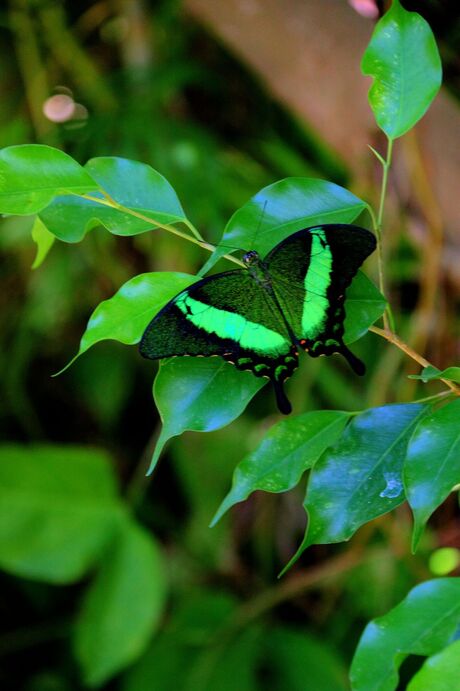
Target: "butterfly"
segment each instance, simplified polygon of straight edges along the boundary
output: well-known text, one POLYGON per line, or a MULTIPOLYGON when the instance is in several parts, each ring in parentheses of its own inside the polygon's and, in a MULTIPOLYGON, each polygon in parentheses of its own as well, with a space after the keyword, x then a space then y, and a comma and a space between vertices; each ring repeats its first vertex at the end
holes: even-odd
POLYGON ((255 250, 248 251, 243 257, 245 268, 227 271, 206 277, 183 290, 165 305, 147 326, 140 343, 140 354, 146 358, 155 359, 186 355, 199 356, 220 356, 241 370, 250 370, 255 376, 268 378, 272 382, 279 411, 288 415, 292 409, 283 385, 297 367, 299 350, 304 350, 312 357, 341 353, 358 376, 365 373, 365 365, 343 344, 345 292, 361 264, 376 248, 376 240, 372 233, 358 226, 342 224, 325 224, 305 228, 287 237, 272 249, 263 260, 255 250))

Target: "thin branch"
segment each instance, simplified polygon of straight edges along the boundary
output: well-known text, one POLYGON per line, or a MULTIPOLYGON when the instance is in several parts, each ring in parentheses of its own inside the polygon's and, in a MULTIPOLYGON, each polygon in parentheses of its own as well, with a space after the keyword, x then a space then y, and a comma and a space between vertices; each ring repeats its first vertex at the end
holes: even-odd
MULTIPOLYGON (((424 368, 429 366, 434 367, 428 360, 418 353, 407 344, 400 339, 396 334, 391 331, 378 328, 380 327, 371 326, 369 330, 385 339, 393 344, 405 353, 424 368)), ((446 379, 439 379, 458 396, 460 396, 460 388, 458 387, 452 382, 446 379)))
POLYGON ((317 566, 304 570, 264 591, 240 607, 235 614, 223 627, 216 637, 220 644, 235 635, 238 631, 244 629, 253 621, 283 602, 294 598, 319 584, 323 585, 326 580, 337 578, 354 568, 362 561, 362 549, 361 544, 358 549, 351 550, 329 559, 317 566))
MULTIPOLYGON (((388 174, 391 164, 393 143, 392 139, 388 138, 387 156, 386 160, 371 147, 372 151, 382 165, 383 171, 379 205, 377 219, 373 213, 372 216, 374 227, 378 239, 377 246, 377 256, 379 285, 380 291, 385 297, 385 291, 383 267, 382 238, 382 227, 384 207, 388 183, 388 174)), ((389 330, 390 325, 394 330, 394 321, 390 306, 388 303, 383 316, 383 321, 385 330, 389 330)))
MULTIPOLYGON (((216 250, 216 246, 201 239, 192 236, 179 230, 173 225, 162 223, 155 219, 120 204, 114 200, 106 193, 101 191, 105 198, 95 197, 89 194, 80 194, 76 196, 114 209, 118 211, 135 217, 148 223, 158 227, 201 247, 212 253, 216 250)), ((229 254, 226 254, 222 257, 242 267, 245 266, 243 262, 229 254)), ((186 224, 191 230, 193 225, 188 222, 186 224)), ((199 232, 195 229, 195 234, 199 232)))

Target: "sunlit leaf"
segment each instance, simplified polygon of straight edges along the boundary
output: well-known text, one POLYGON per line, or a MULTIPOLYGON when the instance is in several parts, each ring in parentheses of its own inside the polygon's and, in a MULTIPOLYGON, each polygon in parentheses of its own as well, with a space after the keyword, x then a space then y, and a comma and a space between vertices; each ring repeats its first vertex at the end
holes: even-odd
POLYGON ((103 452, 88 448, 65 446, 23 446, 5 445, 0 447, 0 566, 15 575, 57 583, 77 581, 99 558, 101 551, 112 537, 120 519, 120 511, 113 474, 109 460, 103 452))
POLYGON ((28 144, 8 147, 0 151, 0 213, 8 214, 25 215, 36 213, 48 205, 55 196, 61 194, 84 194, 98 189, 97 182, 92 178, 91 174, 68 155, 61 151, 48 146, 36 144, 28 144))
POLYGON ((254 491, 282 492, 290 489, 298 483, 304 471, 313 466, 325 449, 336 441, 342 432, 349 418, 349 414, 341 411, 314 411, 279 422, 271 428, 257 449, 239 463, 234 472, 232 488, 220 506, 212 522, 212 526, 235 504, 244 500, 254 491))
POLYGON ((456 640, 439 653, 428 658, 409 683, 407 687, 407 691, 451 691, 459 685, 460 675, 460 640, 456 640))
POLYGON ((251 373, 238 371, 234 366, 219 358, 179 357, 162 361, 154 386, 154 397, 163 423, 163 427, 154 452, 149 472, 153 470, 165 444, 170 438, 181 434, 187 430, 204 432, 218 429, 228 424, 241 414, 255 394, 266 383, 266 379, 257 378, 251 373))
POLYGON ((418 13, 405 11, 398 0, 393 0, 391 8, 379 21, 376 26, 370 42, 363 56, 361 67, 364 74, 373 77, 374 81, 369 91, 369 101, 378 125, 391 139, 401 136, 415 125, 418 120, 423 116, 440 88, 442 77, 442 67, 435 39, 428 23, 418 13))
POLYGON ((398 684, 398 669, 405 657, 410 654, 426 656, 436 653, 448 644, 460 623, 460 578, 441 578, 423 583, 415 587, 401 603, 385 615, 369 623, 362 636, 356 651, 351 668, 352 691, 394 691, 398 684))
POLYGON ((430 381, 443 379, 455 382, 460 384, 460 367, 449 367, 443 370, 442 371, 430 365, 423 369, 420 375, 409 375, 409 378, 422 381, 425 383, 430 381))
POLYGON ((106 193, 116 202, 138 214, 153 220, 146 220, 119 210, 109 205, 101 193, 91 195, 100 198, 102 203, 90 201, 74 196, 64 196, 56 198, 40 215, 50 232, 61 240, 68 242, 79 242, 89 230, 99 225, 106 227, 113 234, 126 236, 139 234, 155 228, 155 220, 161 223, 169 224, 185 220, 185 214, 173 188, 162 175, 146 164, 118 157, 101 157, 91 159, 84 168, 106 193))
POLYGON ((171 299, 184 288, 190 285, 196 280, 194 276, 187 274, 175 272, 153 272, 138 275, 126 282, 117 292, 114 296, 100 303, 91 316, 80 343, 79 351, 65 369, 92 346, 103 340, 110 339, 129 345, 139 342, 147 325, 159 310, 171 299))
POLYGON ((87 684, 91 686, 98 686, 132 662, 142 653, 158 623, 164 606, 166 592, 164 570, 159 551, 150 534, 127 518, 110 550, 106 554, 94 581, 85 593, 81 611, 78 615, 74 643, 75 652, 87 684))
POLYGON ((263 256, 273 247, 295 231, 320 223, 351 223, 366 207, 366 203, 344 188, 328 181, 314 178, 297 178, 293 177, 276 182, 262 189, 250 200, 233 214, 225 229, 215 258, 217 259, 222 248, 222 254, 228 252, 228 247, 235 249, 255 249, 263 256))
POLYGON ((414 515, 413 549, 416 548, 425 525, 432 513, 445 499, 456 484, 460 483, 460 400, 457 399, 434 412, 419 423, 409 443, 404 470, 404 481, 407 497, 414 515))
POLYGON ((32 269, 36 269, 42 264, 55 241, 55 236, 50 233, 39 217, 36 217, 32 229, 32 238, 37 246, 37 250, 35 259, 32 265, 32 269))
POLYGON ((402 477, 402 470, 409 438, 418 420, 426 414, 428 408, 420 404, 398 404, 369 409, 353 418, 336 444, 326 451, 314 466, 310 476, 304 506, 308 516, 308 525, 302 545, 288 566, 292 564, 309 545, 332 543, 349 539, 361 525, 391 510, 403 502, 405 498, 402 477))

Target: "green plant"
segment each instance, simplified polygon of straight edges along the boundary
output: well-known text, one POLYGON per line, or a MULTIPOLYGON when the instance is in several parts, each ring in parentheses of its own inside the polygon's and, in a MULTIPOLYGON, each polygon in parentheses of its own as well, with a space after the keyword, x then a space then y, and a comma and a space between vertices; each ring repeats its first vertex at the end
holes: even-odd
MULTIPOLYGON (((231 490, 216 513, 214 524, 228 509, 259 489, 273 493, 284 492, 297 485, 306 470, 311 469, 304 507, 309 519, 305 537, 290 566, 309 545, 348 541, 359 527, 409 501, 415 520, 413 543, 415 550, 427 520, 460 480, 458 422, 460 418, 459 368, 438 370, 397 336, 395 318, 385 298, 385 275, 381 249, 384 207, 394 141, 411 129, 426 111, 440 86, 441 70, 436 45, 428 25, 415 13, 407 13, 397 0, 377 26, 362 63, 364 73, 375 78, 368 97, 377 122, 387 137, 387 154, 374 153, 382 165, 383 175, 378 209, 336 184, 311 178, 287 178, 264 188, 231 217, 216 248, 208 243, 186 215, 175 192, 163 176, 145 164, 114 157, 93 158, 83 167, 65 153, 47 146, 29 145, 5 148, 0 155, 0 211, 12 215, 37 214, 32 235, 38 246, 36 268, 42 263, 56 238, 66 243, 79 242, 96 226, 103 226, 113 235, 132 236, 161 229, 212 253, 198 275, 207 272, 221 259, 239 263, 227 247, 255 248, 264 253, 289 234, 309 225, 327 222, 350 223, 367 213, 379 242, 377 265, 379 290, 361 273, 347 292, 346 343, 354 342, 370 331, 387 340, 424 368, 419 377, 424 381, 443 381, 445 389, 416 401, 379 406, 361 411, 310 411, 280 422, 270 429, 257 448, 237 465, 231 490), (382 316, 384 329, 372 325, 382 316)), ((154 383, 154 396, 163 424, 150 467, 152 471, 166 442, 188 430, 205 432, 221 428, 239 416, 264 383, 218 360, 174 359, 162 363, 154 383)), ((177 272, 154 272, 135 276, 95 309, 81 341, 77 357, 102 340, 110 339, 131 345, 138 342, 148 322, 168 300, 197 277, 177 272)), ((446 648, 460 619, 456 608, 441 635, 434 635, 423 649, 405 641, 403 626, 409 620, 403 606, 399 606, 400 628, 395 625, 391 646, 386 640, 361 664, 366 637, 358 650, 352 672, 354 689, 395 689, 398 675, 393 669, 392 653, 435 655, 434 663, 442 676, 444 660, 456 644, 446 648), (373 688, 359 670, 376 667, 378 659, 384 659, 387 676, 373 671, 373 688)), ((141 643, 109 663, 91 658, 92 644, 77 637, 76 649, 89 682, 97 685, 136 656, 149 637, 140 622, 138 632, 141 643)), ((111 578, 100 565, 102 585, 89 592, 85 615, 95 628, 104 626, 100 601, 111 578)), ((1 562, 11 572, 52 581, 58 571, 54 560, 48 572, 35 560, 25 568, 14 556, 1 562)), ((83 548, 80 567, 61 576, 60 582, 78 579, 96 562, 99 542, 83 548)), ((117 503, 121 523, 109 529, 111 539, 121 540, 129 520, 117 503)), ((10 460, 19 450, 5 449, 5 482, 17 486, 10 460)), ((438 582, 444 603, 455 597, 456 580, 438 582)), ((136 558, 136 547, 128 547, 120 558, 120 564, 136 558)), ((247 629, 248 646, 257 646, 257 627, 247 629)), ((411 683, 415 690, 428 672, 421 670, 411 683)), ((119 643, 110 641, 108 657, 119 643)), ((21 518, 22 503, 12 509, 21 518)), ((214 621, 208 629, 219 628, 214 621)), ((34 454, 26 454, 33 464, 34 454)))

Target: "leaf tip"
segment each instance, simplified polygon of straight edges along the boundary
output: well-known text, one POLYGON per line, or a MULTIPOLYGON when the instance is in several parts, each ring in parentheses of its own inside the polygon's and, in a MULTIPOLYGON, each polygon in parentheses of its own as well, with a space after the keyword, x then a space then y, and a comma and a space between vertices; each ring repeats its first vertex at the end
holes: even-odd
POLYGON ((74 363, 81 353, 79 351, 62 369, 52 374, 51 375, 52 378, 58 377, 71 367, 72 364, 74 363))

